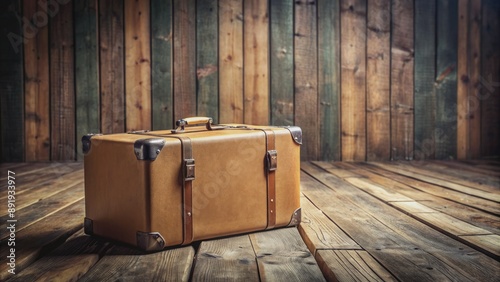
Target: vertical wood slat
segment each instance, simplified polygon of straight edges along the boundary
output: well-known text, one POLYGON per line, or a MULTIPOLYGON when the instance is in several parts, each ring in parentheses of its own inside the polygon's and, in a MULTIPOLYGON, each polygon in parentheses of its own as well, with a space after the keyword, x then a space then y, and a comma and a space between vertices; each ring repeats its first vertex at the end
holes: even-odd
POLYGON ((244 55, 244 122, 248 124, 264 125, 269 124, 269 58, 268 54, 269 42, 268 36, 269 28, 268 5, 267 1, 252 0, 244 1, 243 11, 244 13, 244 46, 243 44, 244 55))
POLYGON ((320 134, 320 159, 325 160, 340 160, 340 151, 341 147, 340 134, 340 39, 340 12, 339 1, 318 1, 318 72, 319 112, 320 134))
POLYGON ((242 0, 219 0, 219 118, 221 123, 243 123, 243 4, 242 0))
POLYGON ((342 156, 342 161, 364 161, 366 157, 366 90, 366 14, 367 4, 365 0, 343 0, 341 3, 341 67, 341 104, 342 156))
POLYGON ((23 123, 24 119, 23 74, 23 40, 23 36, 29 36, 22 33, 22 22, 19 20, 22 16, 21 4, 19 0, 12 0, 2 4, 7 9, 0 15, 0 35, 2 39, 0 42, 0 134, 0 161, 7 161, 11 162, 24 160, 24 128, 23 123))
POLYGON ((24 47, 24 61, 25 117, 25 161, 50 161, 50 125, 49 82, 49 60, 48 17, 40 17, 40 19, 34 20, 34 15, 46 10, 46 3, 41 3, 29 0, 23 0, 24 17, 33 21, 38 27, 38 31, 32 39, 25 42, 24 47))
POLYGON ((436 152, 435 157, 439 159, 456 159, 457 131, 457 73, 456 69, 457 65, 457 36, 458 14, 458 3, 454 0, 437 0, 437 42, 436 65, 437 72, 436 76, 436 105, 435 142, 436 152))
POLYGON ((171 0, 166 1, 162 0, 151 0, 151 53, 152 77, 151 88, 152 110, 152 129, 157 130, 170 128, 174 127, 173 116, 172 61, 172 4, 171 0))
POLYGON ((319 129, 317 111, 318 113, 318 88, 317 84, 318 80, 317 67, 317 25, 315 20, 317 13, 316 2, 302 0, 300 1, 295 1, 295 47, 294 51, 295 61, 294 67, 295 111, 295 125, 301 126, 303 133, 303 144, 301 147, 301 160, 317 160, 319 157, 319 129))
POLYGON ((270 1, 270 70, 271 124, 280 126, 289 125, 293 125, 294 109, 293 82, 294 77, 293 72, 293 2, 286 0, 279 0, 277 1, 270 1))
POLYGON ((368 161, 386 160, 390 160, 390 63, 390 32, 391 10, 390 1, 382 0, 376 1, 368 1, 367 14, 367 46, 366 103, 366 110, 367 144, 366 153, 368 161))
POLYGON ((68 2, 67 4, 61 5, 58 13, 51 19, 49 31, 50 45, 50 82, 51 116, 51 160, 75 160, 76 147, 75 132, 75 114, 74 75, 74 53, 73 12, 73 2, 68 2))
POLYGON ((196 7, 197 11, 196 16, 196 37, 197 85, 197 115, 212 117, 216 124, 218 121, 218 43, 218 30, 217 26, 218 12, 217 0, 198 0, 196 7))
POLYGON ((402 159, 408 160, 413 158, 413 107, 413 94, 414 82, 413 78, 414 64, 414 22, 413 18, 414 14, 414 9, 413 0, 393 0, 391 9, 392 17, 392 28, 391 57, 391 155, 391 159, 395 160, 402 159))
POLYGON ((151 129, 151 80, 150 35, 150 1, 143 1, 135 0, 133 1, 125 1, 125 21, 125 79, 126 123, 126 131, 134 130, 151 129))
POLYGON ((435 0, 415 0, 415 37, 414 48, 415 52, 414 73, 414 82, 415 134, 414 143, 415 147, 414 156, 418 160, 434 158, 435 148, 434 138, 434 133, 436 109, 436 100, 434 88, 435 75, 436 71, 435 67, 436 45, 435 47, 436 35, 436 4, 435 0))
MULTIPOLYGON (((99 107, 98 52, 97 16, 98 6, 97 0, 86 0, 84 1, 76 1, 74 5, 74 22, 75 28, 74 32, 75 40, 75 70, 76 120, 76 139, 77 143, 83 135, 93 132, 100 132, 99 107)), ((77 160, 83 160, 83 155, 81 147, 77 145, 77 160)))
MULTIPOLYGON (((480 82, 481 62, 481 31, 482 13, 481 15, 482 0, 471 0, 469 19, 469 59, 468 61, 470 65, 469 68, 468 111, 469 133, 469 144, 467 157, 470 158, 475 159, 480 157, 481 135, 481 105, 478 99, 481 86, 480 82)), ((458 33, 461 33, 460 28, 458 33)))
POLYGON ((196 26, 196 19, 195 0, 173 0, 173 20, 174 30, 173 34, 174 40, 174 50, 173 54, 174 68, 173 72, 174 76, 174 120, 196 115, 196 53, 196 34, 195 30, 196 26))
POLYGON ((483 156, 500 156, 500 121, 500 55, 498 50, 500 50, 500 17, 500 2, 493 0, 483 0, 482 14, 483 12, 481 32, 482 45, 481 54, 481 64, 480 91, 479 98, 481 102, 481 152, 483 156))
POLYGON ((101 116, 101 132, 106 134, 109 133, 125 132, 125 82, 124 63, 123 59, 124 55, 124 7, 123 0, 109 0, 105 1, 99 1, 99 32, 100 82, 101 116))
POLYGON ((470 0, 458 0, 458 28, 461 32, 458 33, 457 42, 458 40, 457 55, 457 74, 458 78, 457 85, 457 158, 462 160, 466 159, 470 149, 470 125, 468 107, 469 59, 468 55, 470 51, 468 42, 469 38, 469 18, 470 0))

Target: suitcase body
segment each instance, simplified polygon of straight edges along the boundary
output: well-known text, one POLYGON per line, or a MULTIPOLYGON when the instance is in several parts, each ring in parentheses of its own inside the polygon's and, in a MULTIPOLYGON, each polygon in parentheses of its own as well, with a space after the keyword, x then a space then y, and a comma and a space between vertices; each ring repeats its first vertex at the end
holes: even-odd
POLYGON ((294 225, 300 223, 300 146, 302 138, 300 127, 251 126, 239 125, 213 126, 209 118, 189 118, 178 121, 179 128, 174 131, 142 131, 108 135, 90 134, 83 137, 86 218, 83 226, 86 233, 124 242, 148 251, 160 250, 167 246, 184 245, 195 241, 242 233, 294 225), (183 129, 185 125, 206 123, 205 125, 183 129))

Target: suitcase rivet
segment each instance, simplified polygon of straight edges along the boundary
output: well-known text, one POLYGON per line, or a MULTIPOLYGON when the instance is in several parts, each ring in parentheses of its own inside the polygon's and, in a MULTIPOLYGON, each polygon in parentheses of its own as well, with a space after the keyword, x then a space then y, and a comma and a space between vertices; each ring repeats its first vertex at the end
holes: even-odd
POLYGON ((273 213, 273 210, 270 210, 271 213, 273 213))
POLYGON ((160 152, 160 149, 157 149, 156 152, 157 156, 160 152))
POLYGON ((190 216, 191 216, 191 212, 188 212, 187 215, 190 216))
POLYGON ((274 202, 274 199, 269 200, 272 202, 274 202))

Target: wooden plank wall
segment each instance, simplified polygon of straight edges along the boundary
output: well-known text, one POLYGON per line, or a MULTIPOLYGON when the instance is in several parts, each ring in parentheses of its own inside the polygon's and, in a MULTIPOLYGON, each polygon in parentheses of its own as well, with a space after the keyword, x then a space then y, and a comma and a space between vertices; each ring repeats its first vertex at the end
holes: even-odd
POLYGON ((131 130, 172 128, 176 119, 195 115, 212 116, 216 122, 285 125, 299 125, 303 131, 302 159, 359 161, 427 159, 466 159, 500 155, 500 40, 500 6, 496 0, 169 0, 85 0, 81 1, 61 0, 11 0, 0 3, 1 38, 0 43, 0 161, 19 161, 81 160, 80 137, 87 132, 113 133, 131 130))

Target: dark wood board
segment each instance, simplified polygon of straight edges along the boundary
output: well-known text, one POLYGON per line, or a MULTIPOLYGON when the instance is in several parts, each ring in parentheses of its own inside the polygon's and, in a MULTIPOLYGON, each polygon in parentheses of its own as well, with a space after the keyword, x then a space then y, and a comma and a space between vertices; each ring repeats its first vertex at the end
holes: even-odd
POLYGON ((215 124, 218 123, 219 104, 218 93, 218 84, 219 80, 218 61, 218 4, 216 0, 198 0, 196 7, 196 60, 197 68, 196 72, 197 80, 196 94, 197 100, 197 115, 201 116, 212 117, 215 124))
MULTIPOLYGON (((0 49, 0 94, 0 137, 0 162, 19 162, 24 160, 25 155, 24 144, 25 140, 24 133, 24 114, 23 55, 23 43, 27 41, 28 34, 23 35, 23 29, 21 19, 23 14, 20 0, 9 0, 2 4, 3 9, 0 15, 0 49)), ((34 36, 37 31, 35 27, 29 26, 25 28, 30 32, 29 36, 34 36)))
POLYGON ((294 58, 294 35, 293 12, 293 1, 279 0, 277 1, 270 1, 270 31, 269 29, 270 37, 270 78, 271 120, 270 124, 280 126, 293 125, 294 119, 294 93, 293 88, 294 82, 294 74, 293 70, 294 58))
POLYGON ((320 137, 320 160, 341 160, 340 119, 340 88, 341 84, 340 75, 340 12, 339 1, 318 1, 318 24, 318 35, 318 86, 320 137))
MULTIPOLYGON (((74 10, 74 34, 75 46, 74 50, 75 70, 75 88, 76 102, 75 106, 76 112, 76 138, 77 142, 86 134, 100 132, 100 104, 98 68, 99 61, 98 54, 98 4, 96 0, 75 1, 74 10)), ((77 160, 83 160, 82 146, 77 144, 77 160)))
POLYGON ((434 86, 436 71, 436 0, 415 0, 415 19, 414 74, 414 97, 415 117, 414 158, 418 160, 429 159, 434 158, 435 152, 435 134, 436 104, 436 94, 434 86))
MULTIPOLYGON (((48 26, 43 17, 40 17, 38 31, 34 37, 24 43, 24 95, 25 99, 24 103, 25 113, 24 117, 25 133, 25 161, 29 162, 36 161, 50 161, 50 131, 49 76, 49 49, 48 26)), ((42 13, 46 7, 46 3, 39 2, 28 0, 23 0, 23 16, 28 19, 32 19, 36 13, 42 13)))
POLYGON ((435 134, 435 157, 438 159, 456 159, 457 137, 457 49, 458 2, 453 0, 437 0, 436 43, 436 79, 435 83, 436 93, 436 109, 435 134))
POLYGON ((173 46, 173 28, 172 1, 155 0, 151 0, 151 71, 152 79, 151 83, 152 115, 152 130, 158 130, 172 128, 174 127, 173 112, 173 86, 172 65, 173 59, 172 54, 173 46))

